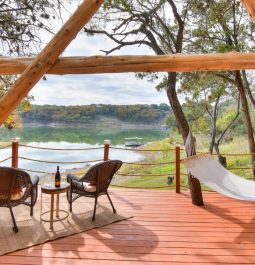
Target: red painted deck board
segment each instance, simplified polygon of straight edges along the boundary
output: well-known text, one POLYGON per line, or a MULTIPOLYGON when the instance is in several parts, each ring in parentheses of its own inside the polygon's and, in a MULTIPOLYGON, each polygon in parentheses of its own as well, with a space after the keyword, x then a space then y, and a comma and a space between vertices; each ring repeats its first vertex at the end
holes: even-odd
MULTIPOLYGON (((133 218, 92 230, 53 241, 26 249, 17 251, 0 257, 0 264, 46 264, 77 265, 84 264, 88 265, 101 264, 122 265, 179 264, 191 265, 198 264, 255 264, 255 204, 251 202, 240 201, 224 197, 214 192, 204 192, 205 207, 192 206, 189 192, 184 192, 177 194, 173 191, 161 191, 118 189, 111 190, 112 198, 117 209, 121 209, 131 214, 133 218)), ((104 200, 101 196, 99 200, 104 200)))

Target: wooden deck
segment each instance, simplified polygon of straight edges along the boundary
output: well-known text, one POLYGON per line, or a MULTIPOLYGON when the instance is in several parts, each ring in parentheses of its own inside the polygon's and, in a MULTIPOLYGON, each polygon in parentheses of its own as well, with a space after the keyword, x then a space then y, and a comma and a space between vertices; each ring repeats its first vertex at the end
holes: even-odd
POLYGON ((156 191, 116 189, 111 191, 112 197, 117 209, 122 209, 132 214, 133 218, 79 234, 60 239, 9 254, 0 257, 0 264, 52 264, 62 265, 69 264, 76 265, 84 264, 88 265, 95 264, 128 265, 183 264, 187 265, 192 264, 255 264, 255 203, 245 202, 227 198, 213 192, 204 193, 205 207, 199 207, 192 205, 188 192, 177 194, 172 191, 156 191))

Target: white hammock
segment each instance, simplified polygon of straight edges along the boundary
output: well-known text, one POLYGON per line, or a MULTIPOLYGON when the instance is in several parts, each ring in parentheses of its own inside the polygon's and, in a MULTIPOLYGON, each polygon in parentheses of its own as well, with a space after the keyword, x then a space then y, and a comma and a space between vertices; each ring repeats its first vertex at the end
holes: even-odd
POLYGON ((245 179, 234 174, 225 169, 220 163, 213 159, 212 155, 208 154, 201 155, 193 156, 187 158, 183 160, 189 172, 195 177, 205 184, 210 188, 226 196, 241 200, 255 201, 255 182, 250 180, 245 179))

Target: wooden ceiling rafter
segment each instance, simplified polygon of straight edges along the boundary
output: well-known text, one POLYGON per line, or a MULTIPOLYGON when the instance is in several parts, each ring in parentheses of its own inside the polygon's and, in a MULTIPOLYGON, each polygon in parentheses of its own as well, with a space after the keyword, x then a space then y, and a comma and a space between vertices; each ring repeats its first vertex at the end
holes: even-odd
MULTIPOLYGON (((48 70, 47 74, 58 74, 62 75, 67 74, 91 74, 114 73, 137 72, 181 72, 204 71, 240 70, 247 69, 255 69, 255 53, 249 53, 230 52, 226 53, 204 54, 190 54, 158 55, 115 56, 101 56, 79 57, 60 57, 53 66, 48 70)), ((0 58, 0 75, 15 74, 21 74, 28 65, 29 66, 34 59, 32 58, 6 58, 0 58)))

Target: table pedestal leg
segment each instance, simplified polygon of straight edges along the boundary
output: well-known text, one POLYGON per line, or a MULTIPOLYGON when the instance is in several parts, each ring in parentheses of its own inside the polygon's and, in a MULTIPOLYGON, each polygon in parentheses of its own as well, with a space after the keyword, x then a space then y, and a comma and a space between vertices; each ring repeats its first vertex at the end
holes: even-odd
POLYGON ((57 194, 56 207, 56 217, 59 218, 59 194, 57 194))
POLYGON ((41 196, 40 209, 40 223, 42 223, 41 216, 42 218, 42 193, 41 191, 41 196))
POLYGON ((53 230, 53 219, 54 205, 54 194, 51 194, 51 201, 50 216, 50 229, 53 230))

